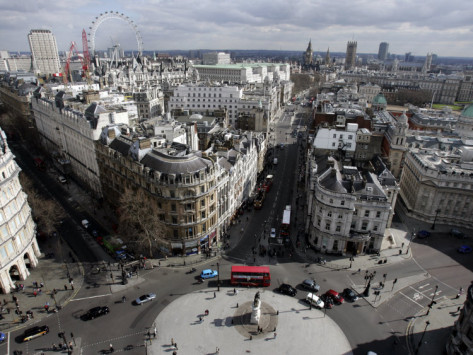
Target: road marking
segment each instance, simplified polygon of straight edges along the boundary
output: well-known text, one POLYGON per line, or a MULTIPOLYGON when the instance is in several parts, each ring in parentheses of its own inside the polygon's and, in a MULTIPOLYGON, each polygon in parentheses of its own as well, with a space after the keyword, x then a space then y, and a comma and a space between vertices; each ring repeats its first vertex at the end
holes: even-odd
POLYGON ((420 286, 417 287, 420 289, 421 289, 430 285, 430 283, 427 283, 427 284, 420 286))
POLYGON ((423 297, 423 295, 419 293, 415 292, 417 293, 414 293, 413 298, 415 300, 421 300, 423 297))
POLYGON ((398 292, 409 300, 418 305, 419 307, 424 308, 424 306, 423 306, 414 300, 410 298, 410 297, 406 295, 402 292, 398 292))
POLYGON ((74 301, 78 301, 92 299, 96 298, 105 297, 111 295, 111 293, 107 294, 99 295, 87 297, 82 298, 72 299, 71 302, 74 301))

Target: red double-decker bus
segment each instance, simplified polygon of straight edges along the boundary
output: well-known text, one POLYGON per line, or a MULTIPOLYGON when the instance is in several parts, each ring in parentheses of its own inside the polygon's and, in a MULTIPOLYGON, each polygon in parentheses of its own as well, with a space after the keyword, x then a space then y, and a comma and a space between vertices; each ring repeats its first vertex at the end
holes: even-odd
POLYGON ((234 265, 231 269, 231 285, 250 286, 270 286, 271 281, 270 268, 266 266, 244 266, 234 265))

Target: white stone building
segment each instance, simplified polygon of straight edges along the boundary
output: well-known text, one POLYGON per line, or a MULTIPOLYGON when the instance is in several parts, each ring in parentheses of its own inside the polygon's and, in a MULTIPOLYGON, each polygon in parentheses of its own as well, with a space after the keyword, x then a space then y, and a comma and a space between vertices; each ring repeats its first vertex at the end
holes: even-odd
POLYGON ((342 151, 346 157, 353 157, 356 147, 356 143, 358 124, 352 123, 345 124, 345 116, 337 116, 337 123, 342 129, 332 128, 319 128, 312 143, 312 148, 319 153, 326 152, 342 151))
POLYGON ((104 106, 93 103, 87 107, 83 105, 84 112, 71 108, 62 91, 56 95, 55 102, 49 99, 36 97, 32 99, 32 108, 37 129, 42 139, 43 146, 52 153, 56 152, 62 158, 69 161, 72 173, 87 186, 97 197, 101 196, 98 166, 93 142, 99 139, 103 127, 113 123, 128 123, 128 111, 104 106))
POLYGON ((15 288, 15 282, 25 280, 30 275, 28 268, 37 266, 40 251, 36 239, 36 229, 27 200, 27 196, 22 190, 19 180, 19 175, 20 169, 16 163, 12 154, 7 144, 6 137, 3 131, 0 131, 0 171, 1 175, 0 182, 0 288, 3 293, 8 293, 15 288))
POLYGON ((231 64, 231 60, 230 55, 229 53, 219 52, 209 52, 203 54, 203 65, 222 65, 231 64))
POLYGON ((209 80, 214 81, 236 83, 244 84, 251 83, 263 83, 267 76, 271 82, 278 77, 281 80, 290 80, 290 64, 284 63, 242 63, 238 64, 216 65, 195 65, 194 68, 198 70, 200 78, 203 81, 209 80))
POLYGON ((360 171, 354 166, 343 166, 342 163, 327 155, 314 155, 310 154, 307 169, 307 214, 305 228, 308 243, 313 248, 322 252, 345 255, 362 254, 381 251, 385 230, 389 227, 393 214, 399 188, 395 180, 379 158, 372 159, 372 171, 360 171))
POLYGON ((406 154, 400 182, 401 190, 400 194, 410 216, 428 222, 446 224, 458 227, 473 228, 473 218, 471 211, 473 204, 473 148, 464 146, 452 152, 444 152, 439 150, 421 149, 412 149, 406 154))

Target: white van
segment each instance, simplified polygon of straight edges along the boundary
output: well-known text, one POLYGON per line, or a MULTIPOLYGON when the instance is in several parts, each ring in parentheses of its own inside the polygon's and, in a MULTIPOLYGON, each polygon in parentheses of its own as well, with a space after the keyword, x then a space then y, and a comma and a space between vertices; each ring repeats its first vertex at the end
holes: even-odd
POLYGON ((308 293, 305 300, 310 304, 315 307, 320 309, 324 308, 324 302, 316 295, 312 293, 308 293))

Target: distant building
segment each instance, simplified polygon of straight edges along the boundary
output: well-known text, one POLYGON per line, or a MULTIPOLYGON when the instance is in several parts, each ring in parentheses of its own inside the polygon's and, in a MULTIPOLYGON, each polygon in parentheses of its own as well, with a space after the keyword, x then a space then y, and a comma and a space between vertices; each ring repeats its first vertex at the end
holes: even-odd
POLYGON ((389 43, 385 42, 381 42, 379 46, 378 57, 379 60, 384 61, 387 59, 389 48, 389 43))
POLYGON ((355 41, 349 41, 347 44, 346 56, 345 63, 345 69, 348 70, 352 69, 356 66, 356 62, 357 42, 355 41))
POLYGON ((271 82, 274 80, 276 76, 281 80, 290 80, 290 65, 283 63, 242 63, 240 64, 216 65, 195 65, 194 68, 198 70, 200 80, 205 81, 209 80, 214 81, 235 83, 239 83, 243 84, 248 83, 263 83, 267 76, 271 82))
POLYGON ((229 53, 219 52, 209 52, 203 54, 203 65, 220 65, 231 64, 231 58, 229 53))
POLYGON ((15 282, 26 280, 30 273, 27 268, 37 266, 40 252, 36 239, 36 229, 26 195, 22 190, 19 180, 20 169, 14 160, 14 156, 11 152, 7 144, 5 133, 0 130, 0 169, 2 176, 0 183, 1 194, 0 195, 0 234, 1 238, 0 247, 0 290, 4 293, 9 293, 15 289, 15 282))
POLYGON ((56 40, 54 36, 50 30, 36 29, 32 29, 28 35, 28 40, 32 55, 35 72, 39 74, 50 74, 59 73, 61 70, 56 40))
POLYGON ((307 48, 304 54, 303 59, 303 64, 305 68, 310 68, 314 65, 313 56, 313 51, 311 43, 311 40, 310 40, 307 48))

